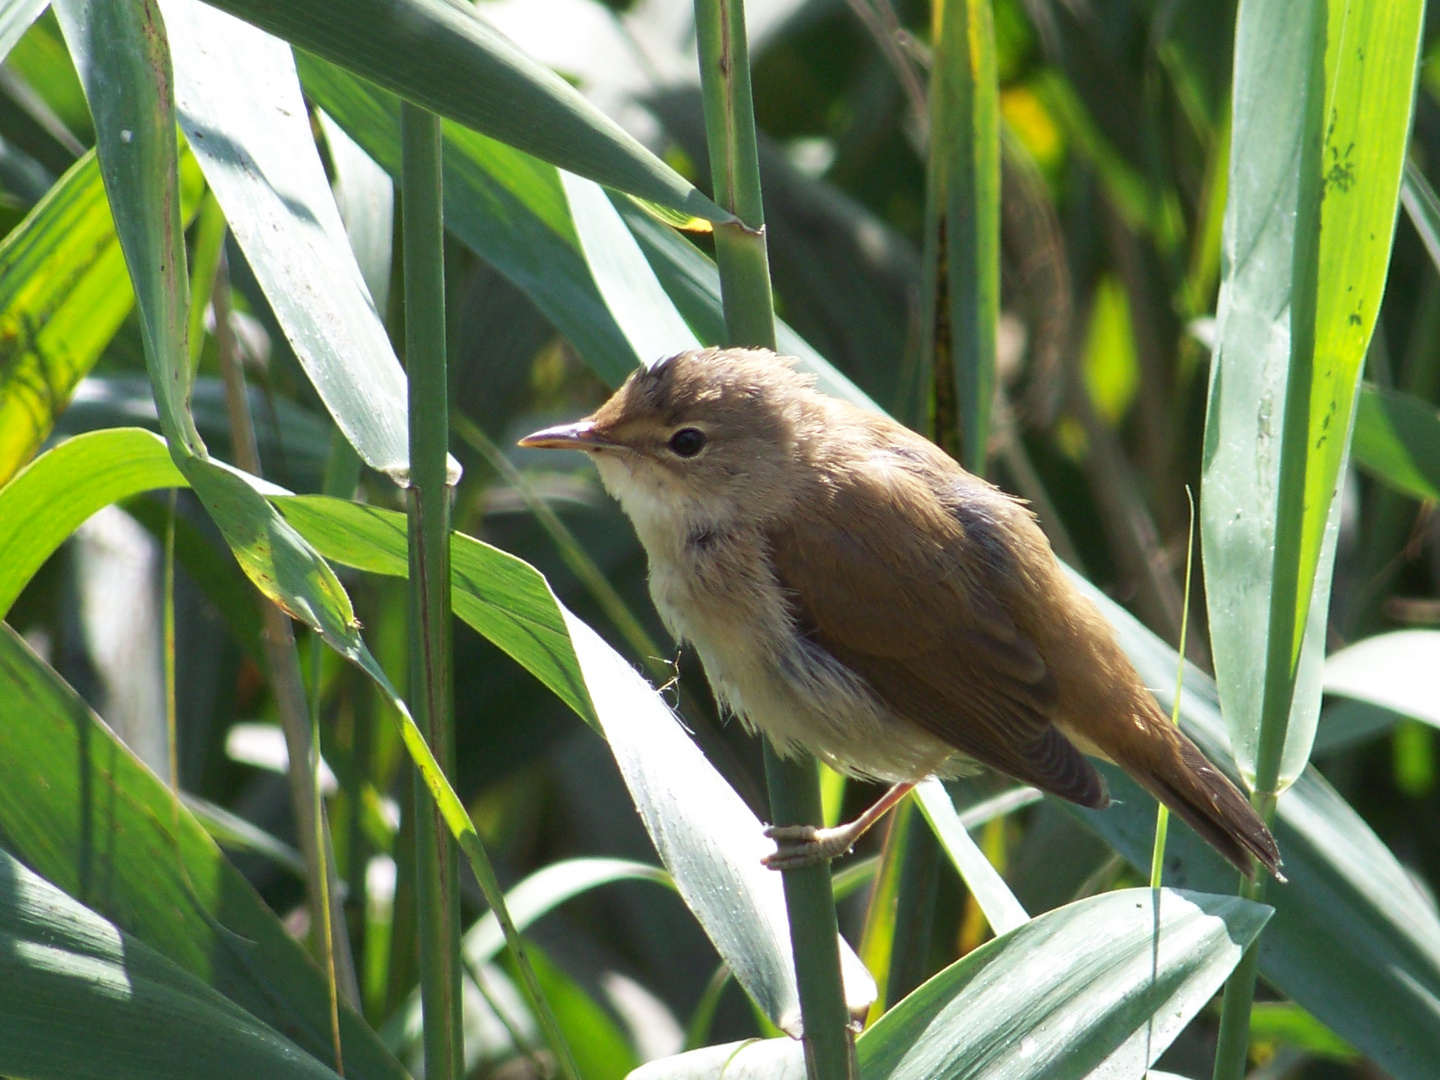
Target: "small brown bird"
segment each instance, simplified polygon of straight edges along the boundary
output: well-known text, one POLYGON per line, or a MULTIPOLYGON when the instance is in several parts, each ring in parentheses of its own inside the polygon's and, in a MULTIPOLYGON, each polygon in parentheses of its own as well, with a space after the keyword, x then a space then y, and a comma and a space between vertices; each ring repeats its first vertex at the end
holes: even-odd
POLYGON ((840 855, 920 778, 964 774, 977 762, 1080 805, 1101 809, 1110 802, 1103 779, 1085 754, 1117 763, 1247 875, 1251 855, 1274 874, 1280 859, 1273 837, 1243 796, 1172 723, 1142 684, 1101 613, 1068 581, 1031 513, 1020 502, 963 469, 933 444, 893 421, 815 391, 810 379, 767 350, 708 349, 679 354, 637 371, 592 417, 523 438, 521 446, 585 450, 635 526, 649 557, 651 596, 672 633, 696 647, 720 703, 787 756, 804 749, 845 774, 892 782, 892 791, 861 817, 836 829, 771 828, 780 848, 767 864, 783 869, 840 855))

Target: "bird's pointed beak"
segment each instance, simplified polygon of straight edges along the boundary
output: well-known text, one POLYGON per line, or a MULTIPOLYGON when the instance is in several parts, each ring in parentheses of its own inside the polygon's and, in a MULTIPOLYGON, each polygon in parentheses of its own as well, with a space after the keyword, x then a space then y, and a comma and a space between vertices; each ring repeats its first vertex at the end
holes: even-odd
POLYGON ((588 418, 573 423, 552 427, 531 434, 519 440, 518 446, 533 448, 583 450, 614 446, 615 444, 601 436, 597 431, 594 422, 588 418))

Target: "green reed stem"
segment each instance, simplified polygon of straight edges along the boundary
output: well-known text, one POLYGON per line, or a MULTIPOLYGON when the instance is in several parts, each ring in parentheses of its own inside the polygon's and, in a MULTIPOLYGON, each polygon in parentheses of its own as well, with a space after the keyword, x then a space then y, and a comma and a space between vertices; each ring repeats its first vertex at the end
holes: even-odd
MULTIPOLYGON (((411 710, 443 773, 454 776, 454 750, 449 553, 448 416, 446 366, 440 125, 436 115, 403 103, 401 116, 406 355, 409 395, 410 484, 408 488, 411 710)), ((460 926, 458 862, 444 822, 417 777, 416 818, 416 880, 426 1076, 433 1080, 459 1080, 464 1075, 461 1013, 460 926)))

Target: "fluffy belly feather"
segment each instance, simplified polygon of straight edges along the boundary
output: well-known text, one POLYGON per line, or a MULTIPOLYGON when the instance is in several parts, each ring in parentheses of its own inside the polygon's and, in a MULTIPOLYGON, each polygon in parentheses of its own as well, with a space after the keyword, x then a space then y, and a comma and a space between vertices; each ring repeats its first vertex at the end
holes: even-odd
POLYGON ((789 757, 803 749, 844 774, 887 781, 916 780, 934 773, 949 777, 971 770, 951 747, 889 711, 859 676, 796 631, 777 585, 772 596, 753 596, 738 604, 732 594, 718 604, 692 587, 701 577, 652 563, 651 589, 657 608, 674 634, 692 645, 699 654, 719 705, 740 718, 747 730, 763 733, 782 755, 789 757), (740 620, 724 613, 746 612, 740 620))

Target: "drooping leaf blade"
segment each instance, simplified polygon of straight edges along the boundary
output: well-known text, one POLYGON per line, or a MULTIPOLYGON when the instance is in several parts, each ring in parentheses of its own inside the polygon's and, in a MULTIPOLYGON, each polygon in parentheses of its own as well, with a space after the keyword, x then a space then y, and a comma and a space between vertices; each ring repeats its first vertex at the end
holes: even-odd
POLYGON ((317 0, 300 6, 281 0, 221 0, 215 5, 441 115, 597 182, 674 209, 691 218, 722 222, 729 217, 553 72, 533 60, 487 24, 477 12, 437 0, 317 0))
POLYGON ((362 458, 375 469, 403 480, 407 469, 406 380, 348 244, 343 225, 319 157, 289 47, 260 30, 195 0, 162 0, 174 66, 176 103, 181 125, 237 240, 296 356, 335 421, 362 458))

